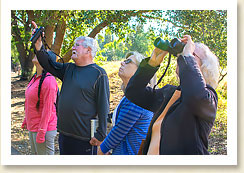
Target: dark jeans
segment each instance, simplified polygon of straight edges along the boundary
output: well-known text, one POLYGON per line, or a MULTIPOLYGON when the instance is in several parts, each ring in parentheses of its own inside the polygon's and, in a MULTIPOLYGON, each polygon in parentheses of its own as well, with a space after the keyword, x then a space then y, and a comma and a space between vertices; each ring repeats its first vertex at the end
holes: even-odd
POLYGON ((65 135, 61 133, 59 133, 59 140, 58 138, 59 143, 60 155, 97 155, 97 147, 95 146, 90 145, 89 141, 84 141, 68 136, 65 135))

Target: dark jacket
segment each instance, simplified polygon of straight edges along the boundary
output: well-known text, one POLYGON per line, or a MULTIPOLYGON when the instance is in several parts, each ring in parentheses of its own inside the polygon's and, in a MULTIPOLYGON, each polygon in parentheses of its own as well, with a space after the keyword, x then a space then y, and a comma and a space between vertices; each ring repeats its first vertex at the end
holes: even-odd
POLYGON ((130 80, 127 86, 125 94, 127 98, 136 104, 155 113, 150 125, 143 150, 143 154, 147 154, 151 139, 152 127, 156 120, 162 112, 172 96, 175 90, 181 90, 181 97, 170 107, 161 124, 160 155, 195 155, 208 154, 208 138, 216 116, 218 98, 214 89, 210 86, 206 84, 194 57, 186 57, 180 56, 177 61, 179 66, 179 70, 180 86, 178 87, 170 85, 167 85, 160 89, 153 89, 147 86, 147 84, 158 69, 158 67, 153 67, 148 64, 148 59, 142 61, 136 73, 130 80))
POLYGON ((73 63, 59 63, 52 60, 46 50, 42 46, 41 50, 36 52, 37 57, 39 62, 43 68, 52 74, 57 77, 63 82, 59 98, 58 105, 58 117, 57 128, 59 132, 65 135, 79 139, 85 141, 89 141, 91 138, 91 119, 98 118, 98 127, 95 134, 94 133, 95 138, 101 141, 106 137, 107 117, 109 110, 109 84, 107 75, 104 69, 100 67, 96 64, 92 64, 85 66, 78 66, 73 63))

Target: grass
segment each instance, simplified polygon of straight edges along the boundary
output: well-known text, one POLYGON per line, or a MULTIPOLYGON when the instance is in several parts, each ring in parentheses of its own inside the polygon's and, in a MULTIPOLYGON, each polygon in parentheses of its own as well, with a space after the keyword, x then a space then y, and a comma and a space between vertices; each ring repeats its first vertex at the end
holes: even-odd
POLYGON ((100 66, 103 68, 104 68, 108 76, 110 76, 115 73, 118 73, 120 67, 121 61, 111 61, 109 62, 105 62, 100 66))

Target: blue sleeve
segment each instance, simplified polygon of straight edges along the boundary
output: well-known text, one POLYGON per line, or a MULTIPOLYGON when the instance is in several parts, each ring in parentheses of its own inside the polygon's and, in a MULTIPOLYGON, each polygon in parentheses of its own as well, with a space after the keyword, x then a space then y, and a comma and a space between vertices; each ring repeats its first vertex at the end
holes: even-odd
POLYGON ((115 148, 122 142, 124 138, 128 133, 140 117, 142 113, 142 108, 139 107, 132 103, 127 99, 125 100, 121 106, 117 120, 115 125, 110 132, 103 142, 100 146, 103 153, 107 153, 110 149, 114 149, 115 148))

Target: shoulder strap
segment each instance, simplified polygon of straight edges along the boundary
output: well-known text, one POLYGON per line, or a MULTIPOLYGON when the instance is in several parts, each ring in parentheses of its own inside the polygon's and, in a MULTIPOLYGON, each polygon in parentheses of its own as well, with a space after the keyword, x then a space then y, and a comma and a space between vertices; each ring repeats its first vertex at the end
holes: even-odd
POLYGON ((137 155, 143 155, 143 149, 145 141, 145 139, 142 139, 142 141, 137 155))
POLYGON ((161 125, 164 118, 169 109, 175 102, 179 97, 180 99, 181 91, 177 90, 176 90, 171 98, 163 111, 154 123, 152 127, 152 131, 150 144, 149 147, 147 154, 148 155, 159 155, 160 144, 161 136, 161 125))
POLYGON ((159 121, 163 119, 171 106, 172 105, 176 102, 175 101, 179 99, 181 95, 181 91, 177 90, 175 90, 175 91, 168 103, 165 108, 161 114, 157 119, 156 121, 159 121))

